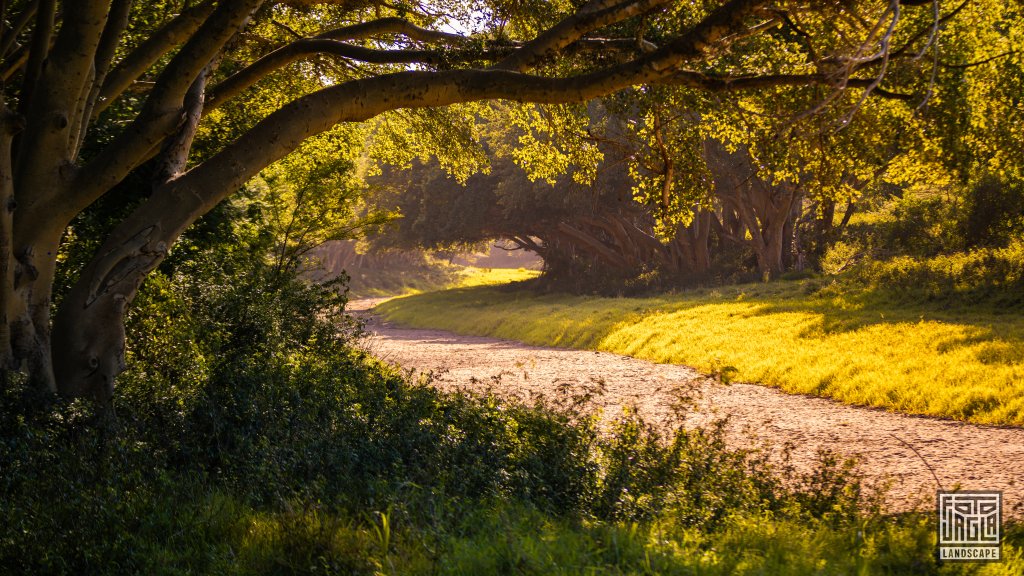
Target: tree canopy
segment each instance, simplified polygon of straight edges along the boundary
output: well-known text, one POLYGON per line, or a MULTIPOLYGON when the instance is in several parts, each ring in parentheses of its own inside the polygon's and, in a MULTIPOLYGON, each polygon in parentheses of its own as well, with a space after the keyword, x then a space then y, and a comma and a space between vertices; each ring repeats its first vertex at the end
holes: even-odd
POLYGON ((368 155, 400 161, 429 152, 463 180, 486 164, 473 132, 476 116, 500 114, 524 129, 514 156, 532 175, 552 179, 569 167, 584 180, 598 157, 582 102, 617 94, 620 105, 638 118, 634 136, 663 161, 636 159, 638 198, 661 203, 666 220, 688 221, 683 209, 700 202, 702 165, 694 148, 711 137, 773 169, 772 184, 818 179, 817 193, 838 199, 904 151, 910 141, 930 155, 915 166, 944 165, 954 177, 969 178, 985 170, 1016 174, 1020 165, 1019 42, 1022 30, 1018 9, 990 0, 966 0, 959 5, 913 0, 711 0, 683 3, 664 0, 506 0, 377 2, 364 0, 162 0, 7 0, 0 2, 3 88, 0 184, 4 207, 0 221, 0 357, 8 369, 26 369, 41 390, 108 400, 124 360, 124 313, 146 275, 164 260, 185 229, 267 168, 317 137, 344 143, 353 162, 368 155), (87 207, 117 192, 122 213, 51 311, 61 241, 87 207), (983 107, 967 106, 979 93, 991 96, 983 107), (513 103, 544 104, 545 108, 519 107, 513 103), (476 103, 507 102, 500 109, 476 103))

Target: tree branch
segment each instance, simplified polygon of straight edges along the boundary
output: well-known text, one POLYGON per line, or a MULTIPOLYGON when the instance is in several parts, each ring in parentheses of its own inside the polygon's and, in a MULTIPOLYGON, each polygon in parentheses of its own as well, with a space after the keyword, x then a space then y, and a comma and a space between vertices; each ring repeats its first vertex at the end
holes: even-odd
POLYGON ((515 71, 529 70, 545 59, 580 39, 590 32, 647 12, 655 8, 668 3, 668 0, 629 0, 612 5, 608 0, 595 0, 573 15, 563 20, 523 46, 520 50, 495 65, 496 69, 515 71))
POLYGON ((343 41, 363 39, 384 34, 402 34, 411 40, 427 43, 448 44, 460 45, 467 43, 470 39, 464 36, 427 29, 415 25, 403 19, 395 17, 390 17, 333 29, 320 34, 317 38, 343 41))
MULTIPOLYGON (((502 46, 484 50, 376 50, 327 39, 322 36, 297 40, 269 53, 221 82, 211 89, 206 108, 211 111, 240 94, 270 74, 306 57, 323 54, 374 64, 423 64, 431 66, 505 58, 510 52, 518 48, 514 45, 502 46)), ((581 39, 569 47, 573 53, 618 51, 634 53, 638 51, 635 39, 615 39, 596 38, 592 39, 581 39)), ((644 45, 650 51, 657 48, 649 42, 644 45)))
POLYGON ((5 82, 12 77, 27 64, 29 58, 30 50, 28 45, 21 45, 12 53, 10 58, 6 58, 4 61, 5 66, 2 72, 0 72, 0 78, 5 82))
POLYGON ((960 64, 955 64, 940 62, 939 65, 945 68, 952 69, 963 69, 980 66, 988 63, 1017 53, 1017 50, 1009 50, 1009 51, 998 54, 978 61, 960 64))
MULTIPOLYGON (((71 132, 76 123, 75 113, 80 112, 79 100, 87 90, 96 51, 106 24, 109 1, 99 0, 84 0, 65 5, 63 22, 53 48, 38 68, 38 76, 29 89, 31 93, 26 116, 26 129, 19 143, 15 165, 15 176, 19 190, 27 193, 17 199, 22 208, 30 213, 35 205, 49 203, 62 191, 53 187, 52 173, 71 163, 70 144, 78 135, 71 132)), ((49 35, 39 34, 33 41, 33 52, 36 47, 36 40, 49 42, 49 35)), ((45 4, 39 15, 40 20, 46 19, 45 4)), ((35 73, 30 69, 26 76, 26 84, 35 73)), ((36 55, 30 54, 30 68, 36 55)), ((39 222, 29 222, 30 228, 34 228, 39 222)))
POLYGON ((548 78, 501 70, 459 70, 440 72, 408 71, 351 81, 324 89, 296 100, 268 116, 245 135, 218 154, 183 177, 208 179, 212 182, 227 177, 226 188, 232 190, 240 186, 259 170, 291 151, 303 140, 342 122, 363 121, 386 111, 402 108, 434 107, 463 102, 498 98, 523 102, 554 103, 581 102, 638 84, 662 81, 671 75, 679 64, 700 58, 728 34, 742 29, 745 18, 767 0, 730 0, 668 46, 628 62, 579 76, 563 78, 548 78), (227 175, 217 166, 234 167, 227 175))
MULTIPOLYGON (((361 121, 390 110, 442 106, 463 102, 490 99, 545 103, 579 102, 637 85, 665 79, 682 63, 703 57, 729 34, 743 29, 745 17, 769 0, 730 0, 670 45, 631 61, 579 76, 564 78, 546 78, 502 70, 407 71, 356 80, 329 87, 299 98, 266 117, 251 130, 206 161, 163 186, 116 227, 66 296, 53 324, 60 339, 54 342, 55 356, 79 359, 81 366, 59 363, 59 381, 83 386, 100 397, 109 397, 123 357, 124 337, 120 322, 110 331, 110 318, 120 318, 145 276, 164 259, 170 246, 189 225, 264 167, 300 146, 301 142, 340 123, 361 121), (88 368, 90 358, 98 359, 96 368, 88 368), (78 378, 76 370, 92 370, 78 378)), ((110 182, 81 181, 72 191, 79 205, 109 188, 110 182)), ((86 390, 70 389, 61 391, 74 395, 86 390)))
POLYGON ((185 120, 175 136, 168 141, 162 152, 162 157, 154 179, 154 188, 162 185, 184 172, 192 145, 203 113, 205 92, 208 79, 214 67, 212 64, 199 73, 186 95, 184 103, 185 113, 185 120))
POLYGON ((21 98, 19 103, 18 110, 22 115, 26 113, 37 81, 41 72, 43 63, 50 49, 56 11, 56 0, 41 0, 36 15, 36 22, 29 45, 28 51, 26 55, 25 73, 22 82, 21 98))
POLYGON ((183 103, 186 94, 198 76, 220 52, 237 31, 243 29, 249 18, 262 5, 262 0, 240 0, 220 5, 175 56, 159 76, 141 112, 127 127, 86 166, 78 170, 73 184, 62 205, 67 211, 64 215, 67 221, 102 194, 120 182, 128 173, 150 157, 155 147, 178 128, 184 118, 183 103))
POLYGON ((387 50, 378 50, 351 45, 338 41, 319 38, 310 38, 295 41, 270 53, 221 82, 213 88, 207 101, 207 109, 214 109, 236 96, 270 74, 294 62, 312 55, 327 54, 373 64, 423 64, 435 66, 451 62, 483 60, 492 60, 505 55, 509 49, 500 49, 487 51, 387 50))
MULTIPOLYGON (((712 91, 747 90, 781 86, 836 85, 836 78, 822 73, 806 74, 788 74, 733 76, 724 76, 708 74, 687 70, 680 70, 671 77, 660 83, 712 91)), ((913 100, 915 95, 896 93, 875 87, 872 93, 882 97, 906 101, 913 100)), ((847 78, 844 86, 851 88, 867 88, 875 82, 876 78, 847 78)))
POLYGON ((79 111, 75 115, 76 124, 72 131, 72 137, 75 139, 71 148, 71 157, 76 156, 85 138, 101 88, 108 73, 122 34, 127 27, 133 0, 113 0, 106 26, 103 32, 95 55, 93 69, 93 78, 88 87, 88 93, 82 100, 79 111))
MULTIPOLYGON (((889 54, 889 58, 892 59, 904 57, 917 41, 933 33, 936 25, 940 26, 957 15, 972 2, 970 0, 965 0, 951 11, 939 18, 936 22, 929 26, 918 31, 900 47, 889 54)), ((873 59, 862 62, 859 66, 881 63, 883 58, 881 54, 873 59)), ((900 3, 906 5, 906 1, 900 3)))
POLYGON ((17 38, 36 14, 39 4, 39 0, 32 0, 18 15, 14 20, 10 28, 6 29, 3 36, 2 42, 0 42, 0 57, 5 57, 10 49, 15 45, 17 38))
POLYGON ((580 247, 585 249, 593 254, 610 266, 620 268, 624 268, 628 267, 628 263, 625 258, 608 247, 602 242, 590 234, 576 228, 565 222, 560 222, 557 227, 558 231, 575 241, 580 247))
POLYGON ((158 30, 132 52, 119 62, 105 79, 93 112, 94 117, 105 110, 136 80, 149 70, 160 58, 191 37, 212 14, 215 6, 212 0, 208 0, 181 13, 158 30))

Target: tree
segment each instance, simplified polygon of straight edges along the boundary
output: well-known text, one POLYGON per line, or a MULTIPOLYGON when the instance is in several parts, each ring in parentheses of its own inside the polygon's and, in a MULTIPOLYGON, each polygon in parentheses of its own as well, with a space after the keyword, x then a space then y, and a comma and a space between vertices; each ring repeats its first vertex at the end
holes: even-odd
MULTIPOLYGON (((841 91, 879 92, 893 34, 903 33, 899 3, 861 0, 795 1, 737 0, 679 3, 662 0, 455 1, 289 0, 213 0, 136 3, 131 0, 1 0, 4 90, 0 121, 0 279, 0 360, 7 369, 25 369, 40 390, 104 400, 111 398, 115 377, 124 366, 124 314, 143 279, 161 262, 186 228, 261 171, 309 139, 339 124, 360 122, 393 110, 425 109, 491 99, 554 104, 582 101, 644 84, 675 83, 702 90, 742 90, 767 86, 818 85, 841 91), (57 254, 63 234, 75 217, 148 162, 155 166, 151 189, 106 238, 53 314, 51 308, 57 254), (284 70, 317 81, 320 87, 271 109, 250 111, 254 121, 223 146, 198 156, 192 148, 199 131, 218 120, 217 111, 251 89, 277 93, 260 82, 284 70), (813 33, 814 43, 758 41, 775 37, 789 15, 799 13, 822 25, 813 33), (800 60, 808 62, 798 73, 778 72, 764 62, 800 60), (447 22, 475 32, 463 34, 438 31, 447 22)), ((916 34, 920 22, 910 21, 905 36, 916 34)))

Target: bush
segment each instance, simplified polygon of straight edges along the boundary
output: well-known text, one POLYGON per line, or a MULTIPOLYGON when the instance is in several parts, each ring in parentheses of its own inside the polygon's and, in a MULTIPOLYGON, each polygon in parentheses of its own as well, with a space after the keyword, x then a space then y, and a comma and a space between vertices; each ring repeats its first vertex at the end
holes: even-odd
POLYGON ((896 201, 892 207, 889 217, 877 223, 874 230, 870 232, 868 243, 879 256, 906 255, 917 257, 931 257, 939 254, 955 252, 965 248, 960 222, 962 218, 962 205, 942 195, 920 197, 907 195, 896 201))
POLYGON ((943 191, 933 191, 923 195, 906 194, 890 201, 888 207, 873 215, 870 222, 852 223, 846 230, 842 241, 834 243, 832 249, 849 249, 853 247, 864 255, 882 259, 898 256, 929 258, 945 254, 953 254, 976 248, 996 248, 1005 247, 1020 239, 1024 229, 1024 188, 1020 182, 1005 181, 991 175, 984 175, 972 184, 943 191))
POLYGON ((1000 247, 1008 244, 1024 230, 1024 186, 1019 182, 1007 183, 992 175, 986 175, 968 189, 962 225, 966 247, 1000 247))
POLYGON ((857 259, 863 256, 863 251, 859 249, 854 244, 841 241, 837 241, 826 249, 820 263, 821 271, 826 274, 833 275, 839 274, 855 263, 857 259))
POLYGON ((986 303, 998 308, 1015 308, 1024 304, 1024 241, 1017 240, 1004 248, 987 248, 926 259, 918 259, 902 256, 883 261, 865 261, 851 270, 848 279, 858 284, 885 291, 891 297, 907 301, 939 302, 954 305, 986 303))

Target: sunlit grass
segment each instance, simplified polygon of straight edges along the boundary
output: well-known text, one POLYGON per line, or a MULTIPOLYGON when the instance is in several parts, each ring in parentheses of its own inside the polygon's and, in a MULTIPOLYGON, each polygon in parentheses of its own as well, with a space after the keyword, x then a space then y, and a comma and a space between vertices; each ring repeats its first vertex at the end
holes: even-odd
POLYGON ((514 269, 508 268, 488 268, 466 267, 461 271, 453 286, 463 288, 480 286, 505 284, 533 279, 539 276, 540 271, 521 268, 514 269))
POLYGON ((388 320, 411 326, 439 328, 470 334, 495 336, 535 344, 607 351, 664 363, 687 364, 709 373, 732 366, 737 379, 779 387, 788 392, 827 396, 848 403, 875 406, 901 412, 955 418, 979 423, 1024 425, 1024 318, 1019 314, 1002 314, 1000 310, 979 306, 943 310, 936 306, 893 304, 879 296, 827 287, 821 279, 734 287, 646 298, 611 298, 558 295, 539 296, 525 291, 510 292, 488 287, 450 290, 394 300, 377 308, 388 320))
POLYGON ((516 269, 464 267, 440 262, 433 262, 428 266, 415 268, 365 271, 356 272, 352 279, 350 296, 354 298, 400 296, 454 288, 504 284, 532 279, 539 275, 540 271, 521 268, 516 269))

